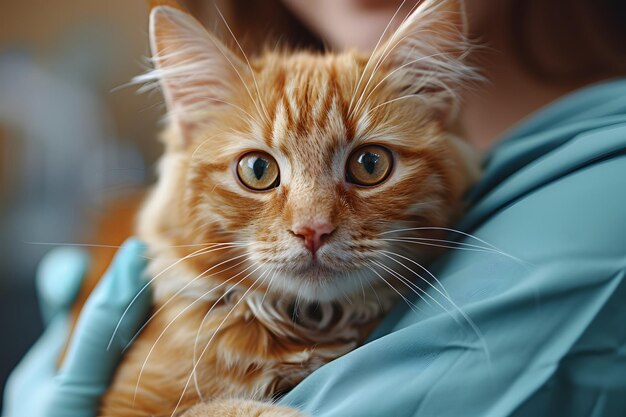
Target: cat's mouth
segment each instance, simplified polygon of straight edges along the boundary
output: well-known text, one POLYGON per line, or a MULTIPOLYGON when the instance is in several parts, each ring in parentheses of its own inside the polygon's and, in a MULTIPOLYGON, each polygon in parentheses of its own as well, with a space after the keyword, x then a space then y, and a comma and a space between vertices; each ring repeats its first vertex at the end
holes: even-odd
POLYGON ((289 267, 295 279, 301 279, 311 281, 318 281, 322 282, 331 280, 339 276, 358 268, 337 254, 327 253, 323 253, 316 256, 310 255, 300 257, 295 261, 290 262, 289 267))
POLYGON ((273 290, 282 295, 294 296, 313 301, 328 301, 333 300, 343 295, 355 292, 362 286, 362 280, 367 279, 367 272, 365 268, 367 264, 367 256, 363 253, 356 254, 336 245, 330 244, 321 248, 314 257, 310 251, 292 249, 285 252, 278 252, 274 258, 263 263, 264 268, 271 277, 271 286, 273 290))
POLYGON ((300 276, 318 275, 335 275, 349 269, 349 265, 350 254, 345 254, 339 250, 330 250, 320 251, 314 255, 308 251, 300 250, 295 251, 289 250, 284 252, 276 251, 270 256, 264 256, 262 249, 260 252, 250 251, 250 258, 284 274, 300 276))

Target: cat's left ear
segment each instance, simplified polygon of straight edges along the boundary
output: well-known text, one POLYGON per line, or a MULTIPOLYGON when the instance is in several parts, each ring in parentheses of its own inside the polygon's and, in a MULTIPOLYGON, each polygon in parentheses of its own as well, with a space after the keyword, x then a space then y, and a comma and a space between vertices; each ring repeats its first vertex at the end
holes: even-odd
POLYGON ((424 0, 401 24, 389 39, 374 51, 374 61, 390 67, 390 81, 397 87, 399 95, 420 94, 429 97, 437 96, 447 101, 454 96, 454 90, 462 83, 477 77, 476 72, 465 62, 470 48, 470 43, 467 38, 467 24, 463 0, 424 0))
POLYGON ((152 9, 150 16, 150 40, 155 70, 143 77, 138 77, 138 81, 147 81, 158 80, 163 90, 171 123, 177 124, 183 136, 189 135, 192 130, 204 121, 207 111, 225 105, 234 93, 233 89, 239 81, 237 74, 243 73, 245 66, 241 59, 189 14, 169 5, 160 5, 152 9))

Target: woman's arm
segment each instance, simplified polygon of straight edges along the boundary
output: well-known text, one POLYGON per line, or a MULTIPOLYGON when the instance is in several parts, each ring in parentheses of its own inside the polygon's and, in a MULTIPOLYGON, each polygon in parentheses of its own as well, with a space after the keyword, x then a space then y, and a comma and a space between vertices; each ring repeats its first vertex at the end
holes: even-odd
POLYGON ((105 391, 127 344, 143 322, 150 308, 150 292, 142 276, 145 263, 143 256, 144 247, 139 241, 130 239, 126 242, 117 254, 113 263, 86 303, 70 343, 67 355, 60 369, 56 366, 58 357, 65 344, 68 332, 69 310, 88 267, 84 255, 63 249, 51 252, 42 263, 38 277, 38 287, 43 311, 49 323, 44 333, 13 372, 7 384, 3 417, 41 417, 46 416, 79 417, 91 417, 96 415, 100 397, 105 391))

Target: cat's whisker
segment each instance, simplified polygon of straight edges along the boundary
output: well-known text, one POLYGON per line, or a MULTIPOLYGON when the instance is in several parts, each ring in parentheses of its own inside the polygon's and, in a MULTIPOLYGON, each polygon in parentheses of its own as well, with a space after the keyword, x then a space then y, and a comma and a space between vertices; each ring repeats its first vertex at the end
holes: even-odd
MULTIPOLYGON (((381 267, 399 280, 413 293, 426 303, 430 305, 424 296, 428 297, 460 326, 463 327, 463 323, 458 320, 446 307, 433 297, 426 291, 418 286, 414 283, 394 270, 382 264, 377 263, 381 267)), ((488 363, 491 367, 491 356, 487 345, 485 339, 480 330, 473 320, 459 307, 448 297, 444 297, 462 316, 463 318, 470 327, 477 338, 486 357, 488 363)), ((391 258, 414 274, 419 275, 402 263, 391 258)), ((428 283, 431 287, 436 289, 432 284, 428 283)), ((438 292, 443 295, 439 290, 438 292)))
POLYGON ((344 298, 349 305, 352 305, 354 301, 352 297, 351 298, 352 293, 347 290, 346 288, 342 288, 342 294, 344 298))
MULTIPOLYGON (((139 373, 135 389, 134 398, 133 400, 135 400, 138 390, 144 369, 152 353, 163 336, 178 318, 197 303, 203 300, 208 295, 217 289, 225 285, 249 269, 256 265, 256 263, 251 265, 239 273, 224 281, 217 286, 210 289, 198 297, 192 302, 184 308, 166 325, 157 338, 145 358, 139 373)), ((250 275, 246 275, 229 289, 215 301, 211 309, 218 303, 238 285, 246 279, 250 275)), ((259 269, 257 268, 252 273, 259 269)))
POLYGON ((388 235, 386 234, 394 233, 414 231, 443 231, 451 233, 455 233, 475 240, 487 246, 494 251, 519 263, 519 264, 526 265, 529 263, 504 251, 490 243, 474 235, 460 230, 447 227, 427 226, 418 227, 404 228, 392 230, 384 232, 377 234, 377 236, 388 235))
MULTIPOLYGON (((422 310, 409 300, 384 278, 373 268, 368 265, 365 266, 371 271, 378 277, 402 299, 413 312, 417 313, 416 309, 419 310, 422 310)), ((372 262, 371 261, 372 265, 376 265, 376 264, 372 262)))
MULTIPOLYGON (((387 58, 393 51, 398 44, 407 38, 407 36, 404 36, 397 41, 390 50, 386 51, 389 46, 388 44, 385 49, 379 58, 372 71, 366 85, 361 92, 361 94, 351 113, 350 114, 351 116, 358 112, 359 109, 362 108, 361 103, 362 103, 364 94, 367 92, 367 88, 374 77, 380 65, 382 65, 387 58)), ((370 113, 367 111, 366 115, 370 113)))
MULTIPOLYGON (((415 80, 412 84, 418 86, 434 85, 446 92, 453 101, 458 102, 458 96, 452 88, 452 84, 459 80, 473 81, 483 79, 472 68, 464 65, 459 65, 469 53, 470 49, 473 45, 466 43, 464 45, 465 51, 461 52, 459 59, 444 59, 451 54, 439 52, 424 55, 421 59, 430 59, 429 66, 436 70, 428 70, 416 68, 411 68, 411 75, 415 80), (442 59, 431 59, 437 57, 442 59)), ((399 32, 397 30, 389 40, 378 61, 352 113, 354 113, 361 108, 360 104, 366 105, 367 99, 363 100, 363 96, 367 91, 369 84, 373 80, 376 73, 398 45, 404 43, 406 36, 394 41, 399 32), (391 49, 387 50, 392 43, 391 49)), ((418 2, 407 15, 401 24, 401 27, 419 5, 418 2)), ((421 33, 426 34, 430 32, 434 37, 438 34, 432 30, 422 29, 421 33)), ((437 49, 433 51, 447 50, 447 48, 441 46, 437 49)), ((381 106, 376 106, 375 108, 367 112, 365 116, 373 111, 381 106)), ((464 41, 467 42, 464 34, 459 33, 464 41)), ((406 63, 401 66, 404 68, 412 63, 406 63)), ((406 95, 404 98, 412 97, 412 95, 406 95)), ((415 88, 414 91, 419 91, 420 88, 415 88)), ((385 103, 388 104, 396 101, 396 100, 385 103)), ((426 45, 432 49, 432 46, 426 45)))
POLYGON ((150 279, 138 292, 133 298, 125 309, 121 316, 116 325, 109 341, 107 345, 107 352, 111 346, 115 336, 123 320, 131 307, 134 303, 145 290, 160 276, 168 270, 172 268, 180 263, 196 254, 201 253, 207 249, 204 247, 199 249, 184 257, 179 259, 175 262, 150 279))
POLYGON ((301 290, 299 287, 294 302, 294 307, 292 311, 292 324, 295 329, 296 324, 298 320, 298 305, 300 301, 301 295, 301 290))
MULTIPOLYGON (((57 242, 45 242, 23 241, 24 244, 35 245, 55 246, 82 247, 106 248, 115 249, 119 249, 123 247, 122 245, 110 245, 106 244, 86 243, 57 242)), ((221 243, 223 242, 208 242, 204 243, 193 244, 171 245, 166 245, 162 248, 178 248, 189 247, 206 246, 208 245, 221 243)), ((227 242, 230 243, 247 243, 242 241, 243 242, 227 242)), ((145 257, 148 259, 153 259, 151 258, 145 257)))
POLYGON ((366 117, 371 113, 381 107, 401 100, 405 100, 411 98, 419 99, 423 99, 424 98, 417 94, 410 94, 402 96, 401 96, 384 102, 379 104, 368 110, 365 114, 366 117))
MULTIPOLYGON (((224 293, 219 299, 215 301, 209 309, 204 315, 197 330, 194 342, 193 356, 192 361, 193 365, 192 369, 192 373, 194 381, 194 385, 197 393, 200 399, 203 400, 201 392, 197 378, 197 372, 193 372, 197 367, 198 363, 200 359, 197 358, 197 348, 201 331, 204 324, 206 320, 215 307, 219 304, 221 300, 229 294, 232 289, 236 288, 237 285, 254 273, 264 265, 260 265, 249 273, 240 281, 231 288, 224 293)), ((260 275, 263 276, 266 271, 265 271, 260 275)), ((257 282, 258 278, 254 281, 257 282)), ((184 390, 183 393, 184 396, 184 390)))
POLYGON ((358 279, 360 284, 363 301, 364 303, 366 302, 366 298, 365 291, 363 283, 363 273, 360 269, 357 275, 356 275, 358 279))
MULTIPOLYGON (((236 244, 227 242, 229 243, 218 244, 214 244, 209 247, 204 249, 204 250, 186 258, 185 260, 187 260, 205 255, 219 250, 234 249, 246 248, 253 244, 249 242, 241 243, 236 243, 236 244)), ((179 260, 180 258, 175 257, 169 258, 164 256, 159 259, 168 259, 172 260, 174 259, 179 260)))
MULTIPOLYGON (((491 366, 491 354, 485 339, 479 327, 463 309, 454 302, 450 296, 440 290, 418 273, 410 268, 400 261, 386 254, 387 253, 394 255, 414 263, 421 268, 428 272, 443 289, 443 286, 440 281, 435 278, 428 270, 418 263, 411 260, 411 259, 397 253, 386 251, 378 251, 389 259, 397 263, 418 277, 432 288, 444 298, 462 317, 470 327, 477 338, 486 357, 489 366, 491 366)), ((446 311, 459 326, 463 325, 440 303, 426 291, 420 289, 423 293, 435 302, 439 306, 446 311)), ((407 279, 408 282, 410 282, 417 287, 413 282, 407 279)))
POLYGON ((193 247, 199 246, 218 245, 244 245, 248 243, 249 242, 243 241, 229 241, 227 242, 208 242, 196 244, 170 245, 172 246, 162 246, 165 248, 172 248, 193 247))
POLYGON ((211 230, 211 234, 235 234, 235 232, 230 230, 211 230))
POLYGON ((393 238, 386 238, 384 239, 380 239, 381 241, 392 242, 404 243, 415 244, 425 246, 435 247, 449 249, 465 251, 483 252, 486 253, 498 254, 497 252, 490 249, 482 248, 480 249, 468 247, 456 246, 443 244, 433 243, 411 240, 400 238, 395 239, 393 238))
MULTIPOLYGON (((392 276, 398 279, 402 283, 413 293, 429 306, 431 306, 430 302, 421 294, 427 295, 426 291, 421 288, 406 278, 390 267, 387 266, 380 262, 372 260, 371 262, 390 274, 392 276)), ((438 304, 446 311, 446 309, 434 300, 438 304)))
MULTIPOLYGON (((234 236, 238 235, 241 236, 242 234, 247 236, 245 233, 245 229, 237 229, 236 231, 228 230, 212 230, 208 231, 211 235, 234 236)), ((196 224, 190 229, 189 233, 192 235, 201 230, 209 226, 214 227, 216 226, 216 222, 214 219, 210 219, 201 223, 196 224)), ((249 241, 237 241, 244 243, 249 243, 249 241)))
MULTIPOLYGON (((461 313, 461 314, 469 323, 471 320, 452 300, 449 295, 445 294, 418 273, 410 268, 400 261, 388 255, 381 253, 407 270, 418 277, 425 283, 439 294, 450 304, 461 313)), ((430 299, 447 313, 448 313, 457 324, 462 325, 449 311, 448 309, 429 293, 409 279, 403 276, 396 271, 389 267, 394 272, 400 275, 402 280, 409 286, 417 290, 422 294, 430 299)), ((388 252, 394 255, 402 257, 404 259, 411 260, 393 252, 388 252)), ((427 301, 421 295, 417 294, 422 300, 427 301)))
POLYGON ((423 277, 419 274, 417 272, 413 271, 421 280, 427 283, 432 286, 438 292, 445 297, 450 297, 447 291, 441 282, 425 267, 418 262, 414 260, 395 252, 384 250, 376 250, 375 252, 387 257, 391 255, 397 256, 403 259, 412 263, 418 267, 428 275, 434 282, 438 284, 441 288, 440 290, 433 286, 427 279, 423 277))
MULTIPOLYGON (((430 238, 406 237, 399 237, 398 240, 407 243, 420 243, 426 245, 436 245, 439 247, 452 249, 476 251, 490 253, 503 256, 512 260, 521 265, 526 266, 526 262, 516 257, 496 248, 488 247, 451 240, 430 238), (433 242, 432 244, 428 244, 428 242, 433 242)), ((383 240, 391 241, 391 239, 380 239, 383 240)))
POLYGON ((241 52, 245 60, 253 80, 255 87, 259 103, 265 115, 266 121, 267 123, 271 123, 270 117, 268 112, 264 105, 263 101, 261 100, 261 96, 256 77, 249 60, 240 43, 237 39, 218 6, 214 4, 216 10, 229 32, 236 44, 238 48, 241 52))
MULTIPOLYGON (((250 398, 255 400, 263 397, 264 391, 268 388, 261 384, 260 383, 252 394, 250 398)), ((275 394, 275 396, 266 400, 269 404, 276 404, 280 398, 280 394, 275 394)))
POLYGON ((479 249, 483 251, 492 252, 492 253, 501 254, 500 252, 491 248, 479 245, 471 244, 462 242, 443 239, 430 238, 420 237, 407 237, 401 236, 396 238, 384 238, 379 240, 395 239, 399 239, 408 241, 421 242, 428 242, 440 244, 445 245, 450 245, 455 248, 468 248, 479 249))
POLYGON ((212 247, 209 249, 203 248, 199 249, 184 257, 179 259, 164 269, 149 280, 138 292, 133 298, 122 314, 115 327, 107 346, 107 351, 109 350, 120 326, 126 315, 132 306, 139 297, 152 283, 166 272, 177 265, 186 260, 196 256, 201 256, 213 252, 213 251, 229 249, 233 247, 239 247, 239 245, 234 245, 230 246, 221 246, 217 248, 212 247))
MULTIPOLYGON (((49 246, 64 247, 79 247, 92 248, 115 249, 119 249, 123 246, 119 245, 96 244, 86 243, 78 243, 56 242, 40 242, 26 241, 22 241, 22 243, 29 245, 49 246)), ((141 255, 141 258, 149 260, 153 260, 153 258, 143 255, 141 255)))
MULTIPOLYGON (((265 284, 266 279, 269 275, 271 273, 272 273, 272 277, 269 282, 266 286, 265 291, 261 300, 261 306, 265 300, 265 296, 266 296, 269 289, 272 284, 272 281, 276 275, 276 267, 271 267, 268 273, 268 274, 264 276, 262 280, 261 284, 265 284)), ((253 400, 254 399, 261 398, 260 392, 261 393, 265 387, 263 385, 259 385, 255 391, 252 395, 253 400)), ((259 279, 261 278, 260 276, 259 279)))
POLYGON ((78 243, 56 242, 47 242, 23 241, 24 244, 33 245, 57 246, 83 247, 90 247, 105 248, 118 249, 122 247, 121 245, 94 244, 86 243, 78 243))
MULTIPOLYGON (((409 66, 419 62, 426 59, 431 59, 437 56, 441 55, 445 55, 445 53, 437 53, 426 56, 423 56, 414 60, 407 62, 391 71, 380 81, 373 87, 363 101, 363 105, 365 105, 373 93, 389 78, 393 76, 397 72, 409 66)), ((357 107, 355 111, 359 111, 357 107)))
POLYGON ((386 235, 386 234, 402 232, 411 231, 444 231, 448 232, 455 233, 474 239, 494 249, 499 250, 498 248, 486 241, 474 235, 455 229, 446 227, 428 226, 423 226, 419 227, 415 227, 396 229, 383 232, 377 234, 377 236, 386 235))
POLYGON ((348 112, 349 115, 352 115, 352 106, 355 98, 358 93, 361 83, 373 58, 376 51, 380 45, 388 31, 393 21, 404 5, 407 0, 403 0, 394 13, 387 24, 385 28, 381 34, 375 46, 372 50, 364 68, 358 80, 354 90, 353 94, 349 103, 348 112))
POLYGON ((353 302, 351 298, 349 293, 347 293, 345 288, 342 288, 341 291, 341 296, 345 302, 352 306, 353 302))
MULTIPOLYGON (((211 343, 219 332, 226 321, 244 299, 249 292, 254 288, 260 279, 259 276, 244 293, 241 297, 229 311, 218 326, 209 339, 209 340, 198 357, 196 358, 195 345, 194 348, 194 364, 177 403, 170 417, 174 417, 184 397, 186 391, 190 383, 192 378, 196 373, 198 364, 199 364, 211 343)), ((203 322, 211 310, 215 305, 215 303, 203 318, 203 322)), ((258 266, 252 273, 265 265, 265 263, 258 266)), ((247 276, 235 285, 235 286, 242 282, 247 276)), ((201 322, 200 329, 197 331, 200 331, 202 324, 201 322)))
POLYGON ((221 131, 220 133, 213 135, 203 139, 202 140, 196 147, 192 153, 189 159, 193 161, 195 158, 196 154, 204 145, 206 143, 213 139, 223 133, 221 131))
POLYGON ((375 288, 372 284, 368 279, 366 279, 366 283, 372 291, 374 294, 377 300, 377 302, 381 311, 385 310, 384 309, 378 293, 375 288))
MULTIPOLYGON (((198 280, 206 276, 211 270, 224 264, 240 258, 245 257, 246 259, 208 276, 212 276, 216 274, 221 274, 242 264, 248 261, 248 254, 243 254, 221 262, 207 269, 188 282, 181 288, 177 291, 156 310, 140 328, 134 335, 124 348, 124 352, 131 346, 134 341, 147 325, 176 297, 180 295, 183 291, 198 280)), ((223 283, 219 285, 225 284, 223 283)))
POLYGON ((263 114, 257 102, 254 98, 248 86, 244 80, 243 77, 235 65, 224 51, 223 49, 224 47, 220 45, 220 43, 216 41, 211 38, 211 40, 217 50, 221 53, 224 58, 230 65, 234 71, 241 82, 248 95, 250 99, 253 103, 259 115, 263 114))
POLYGON ((276 277, 278 270, 278 268, 274 267, 273 270, 272 276, 268 284, 267 283, 267 287, 263 297, 261 301, 261 305, 265 305, 264 304, 266 297, 270 291, 271 286, 275 277, 276 277))
MULTIPOLYGON (((374 67, 365 86, 362 90, 361 94, 354 108, 350 114, 354 114, 358 109, 365 93, 378 70, 391 53, 405 38, 406 36, 396 40, 395 39, 398 33, 396 30, 387 42, 374 67)), ((404 23, 418 6, 420 2, 418 2, 410 9, 401 22, 400 26, 404 23)), ((388 24, 391 24, 396 15, 404 4, 404 0, 388 24)), ((374 50, 375 52, 378 48, 378 44, 374 50)))
MULTIPOLYGON (((203 326, 206 319, 212 311, 215 306, 220 302, 222 298, 229 294, 232 288, 231 288, 211 306, 209 310, 205 314, 202 319, 197 331, 194 343, 193 358, 192 362, 194 367, 192 369, 196 368, 199 361, 197 358, 197 347, 199 339, 200 332, 203 326)), ((198 396, 200 401, 204 401, 197 376, 198 376, 198 372, 192 372, 194 383, 194 387, 198 396)), ((255 273, 256 269, 253 271, 250 273, 255 273)), ((249 274, 243 278, 247 278, 250 274, 249 274)), ((185 387, 182 395, 184 396, 185 387)))
POLYGON ((223 104, 230 106, 241 112, 249 118, 247 119, 241 118, 241 120, 248 122, 253 121, 255 120, 253 116, 251 114, 241 107, 231 102, 224 100, 206 96, 199 96, 198 98, 223 104))
MULTIPOLYGON (((193 225, 190 230, 189 234, 194 234, 204 229, 208 226, 214 225, 215 221, 216 220, 210 220, 194 225, 193 225)), ((227 231, 217 232, 211 231, 211 234, 232 234, 232 232, 225 232, 227 231)))

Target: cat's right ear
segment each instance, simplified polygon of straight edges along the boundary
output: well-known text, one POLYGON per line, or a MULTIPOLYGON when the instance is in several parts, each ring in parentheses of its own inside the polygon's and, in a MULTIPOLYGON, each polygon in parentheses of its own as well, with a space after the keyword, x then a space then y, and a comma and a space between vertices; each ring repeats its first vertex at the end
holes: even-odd
POLYGON ((145 76, 137 78, 140 82, 158 80, 162 88, 171 122, 178 124, 184 136, 189 134, 195 128, 204 121, 207 111, 217 106, 223 106, 229 101, 233 87, 238 80, 237 76, 245 67, 240 58, 214 36, 207 31, 199 22, 186 12, 170 6, 157 6, 152 9, 150 16, 150 40, 155 70, 145 76))
POLYGON ((379 64, 386 63, 391 67, 389 79, 397 88, 399 96, 420 95, 427 98, 441 98, 443 104, 449 103, 451 98, 455 98, 458 87, 469 81, 480 79, 474 68, 467 64, 467 57, 473 45, 468 39, 464 0, 424 0, 417 3, 415 10, 406 17, 392 36, 375 50, 373 54, 379 64))

